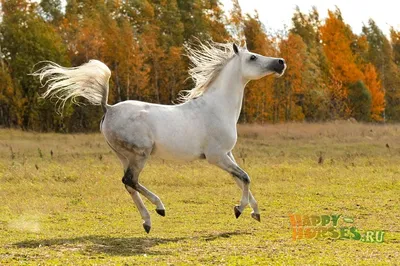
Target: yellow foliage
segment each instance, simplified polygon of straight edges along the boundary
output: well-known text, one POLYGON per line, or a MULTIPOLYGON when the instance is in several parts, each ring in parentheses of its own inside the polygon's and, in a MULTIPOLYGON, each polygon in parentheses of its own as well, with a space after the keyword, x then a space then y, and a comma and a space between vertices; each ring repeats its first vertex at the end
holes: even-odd
POLYGON ((328 17, 326 20, 324 25, 320 27, 321 37, 324 47, 324 51, 335 73, 335 76, 345 84, 353 83, 363 79, 363 74, 356 64, 356 58, 351 49, 352 40, 353 34, 348 26, 335 14, 331 11, 328 11, 328 17))
POLYGON ((365 84, 368 88, 371 94, 372 99, 371 118, 376 121, 381 121, 383 120, 382 115, 383 110, 384 112, 385 106, 385 94, 383 90, 382 89, 381 82, 378 77, 375 67, 370 63, 366 65, 364 72, 364 82, 365 84))

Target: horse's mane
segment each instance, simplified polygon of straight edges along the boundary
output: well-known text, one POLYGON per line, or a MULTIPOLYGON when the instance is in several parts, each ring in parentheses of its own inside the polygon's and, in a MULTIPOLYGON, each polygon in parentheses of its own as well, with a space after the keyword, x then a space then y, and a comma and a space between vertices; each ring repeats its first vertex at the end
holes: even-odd
POLYGON ((187 55, 192 64, 188 72, 195 84, 194 88, 190 90, 184 90, 180 92, 178 99, 181 102, 186 102, 192 99, 200 96, 205 92, 206 92, 209 86, 216 78, 227 63, 234 55, 233 47, 231 43, 219 43, 211 41, 203 42, 199 41, 197 47, 193 48, 188 45, 185 45, 187 55))

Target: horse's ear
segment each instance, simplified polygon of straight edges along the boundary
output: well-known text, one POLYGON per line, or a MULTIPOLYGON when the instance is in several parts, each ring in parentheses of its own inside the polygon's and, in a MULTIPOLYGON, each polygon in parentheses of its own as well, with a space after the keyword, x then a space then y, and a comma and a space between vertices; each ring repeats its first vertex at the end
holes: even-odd
POLYGON ((235 54, 239 54, 239 50, 236 44, 234 42, 233 44, 233 49, 235 53, 235 54))

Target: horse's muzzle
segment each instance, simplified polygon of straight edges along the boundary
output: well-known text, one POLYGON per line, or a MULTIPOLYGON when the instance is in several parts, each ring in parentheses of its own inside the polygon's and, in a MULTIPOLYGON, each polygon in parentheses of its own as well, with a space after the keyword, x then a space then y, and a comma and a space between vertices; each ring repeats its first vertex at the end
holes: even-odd
POLYGON ((273 61, 270 66, 272 70, 278 74, 278 75, 282 75, 286 68, 286 64, 284 60, 285 59, 279 58, 273 61))

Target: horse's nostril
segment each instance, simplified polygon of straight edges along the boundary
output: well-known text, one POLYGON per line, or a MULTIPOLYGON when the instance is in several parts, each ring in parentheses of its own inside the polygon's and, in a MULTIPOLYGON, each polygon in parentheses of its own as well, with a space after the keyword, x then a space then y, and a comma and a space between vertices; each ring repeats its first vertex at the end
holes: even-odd
POLYGON ((279 58, 278 62, 280 65, 284 65, 284 60, 280 59, 279 58))

